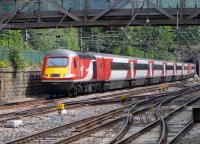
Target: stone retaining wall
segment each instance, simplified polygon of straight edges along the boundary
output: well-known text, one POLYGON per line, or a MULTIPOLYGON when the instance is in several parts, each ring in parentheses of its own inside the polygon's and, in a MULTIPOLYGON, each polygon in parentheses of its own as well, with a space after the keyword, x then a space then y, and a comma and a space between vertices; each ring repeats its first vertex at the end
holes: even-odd
POLYGON ((45 87, 44 86, 41 82, 40 79, 40 75, 41 71, 39 70, 31 70, 15 71, 12 69, 0 69, 0 101, 10 100, 11 99, 15 99, 19 97, 36 97, 40 96, 45 93, 44 92, 45 87))

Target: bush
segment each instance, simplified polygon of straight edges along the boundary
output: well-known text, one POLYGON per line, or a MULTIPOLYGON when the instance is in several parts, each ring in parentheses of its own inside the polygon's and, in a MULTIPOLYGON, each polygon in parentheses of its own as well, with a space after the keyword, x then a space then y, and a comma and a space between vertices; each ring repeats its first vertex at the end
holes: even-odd
POLYGON ((9 62, 7 61, 0 61, 0 68, 8 68, 9 66, 9 62))
POLYGON ((12 50, 11 49, 10 60, 12 64, 15 69, 19 69, 20 70, 25 68, 26 64, 26 62, 23 56, 22 57, 22 53, 20 49, 14 48, 12 50))

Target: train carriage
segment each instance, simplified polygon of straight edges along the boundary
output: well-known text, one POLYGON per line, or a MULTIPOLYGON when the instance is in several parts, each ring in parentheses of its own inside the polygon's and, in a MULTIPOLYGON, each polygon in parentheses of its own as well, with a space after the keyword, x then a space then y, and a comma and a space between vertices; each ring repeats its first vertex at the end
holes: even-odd
POLYGON ((146 85, 164 82, 169 82, 177 80, 182 80, 188 78, 193 77, 195 73, 195 65, 187 63, 161 61, 149 59, 145 59, 107 54, 94 53, 90 52, 85 53, 85 52, 72 51, 64 49, 59 49, 52 51, 52 53, 44 57, 44 60, 41 78, 42 82, 47 83, 56 88, 52 89, 54 91, 64 91, 70 94, 75 95, 86 92, 87 93, 107 90, 121 88, 127 88, 139 85, 146 85))

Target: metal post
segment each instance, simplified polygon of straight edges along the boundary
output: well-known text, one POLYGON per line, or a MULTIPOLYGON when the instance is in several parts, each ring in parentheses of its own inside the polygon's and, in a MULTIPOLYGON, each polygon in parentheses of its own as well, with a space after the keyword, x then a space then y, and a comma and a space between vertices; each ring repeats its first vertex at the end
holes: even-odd
POLYGON ((92 30, 91 36, 92 44, 92 49, 91 50, 93 51, 94 44, 93 39, 93 27, 92 30))
POLYGON ((82 41, 83 34, 82 36, 83 32, 81 27, 80 30, 80 50, 83 50, 83 39, 82 41))
POLYGON ((89 0, 84 0, 85 2, 84 1, 85 5, 85 9, 84 18, 86 22, 88 19, 88 12, 89 4, 89 0))
POLYGON ((181 0, 180 3, 180 18, 182 21, 183 17, 183 11, 185 4, 185 0, 181 0))
MULTIPOLYGON (((177 6, 177 23, 176 27, 177 37, 177 47, 178 55, 180 53, 179 42, 179 8, 177 6)), ((179 61, 179 59, 181 58, 177 57, 179 61)))
POLYGON ((135 0, 132 0, 132 20, 135 15, 135 0))
POLYGON ((14 1, 15 9, 17 8, 17 0, 14 1))
POLYGON ((41 2, 40 0, 37 0, 37 5, 36 9, 37 17, 37 22, 41 22, 40 6, 41 2))

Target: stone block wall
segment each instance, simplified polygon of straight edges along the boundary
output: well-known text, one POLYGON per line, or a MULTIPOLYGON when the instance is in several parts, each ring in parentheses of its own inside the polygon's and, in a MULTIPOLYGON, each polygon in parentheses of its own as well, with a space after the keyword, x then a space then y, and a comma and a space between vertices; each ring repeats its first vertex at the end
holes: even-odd
POLYGON ((11 99, 15 99, 19 97, 39 97, 45 94, 45 86, 41 83, 40 78, 41 71, 39 70, 30 70, 16 71, 13 69, 0 69, 0 101, 5 101, 11 99))

